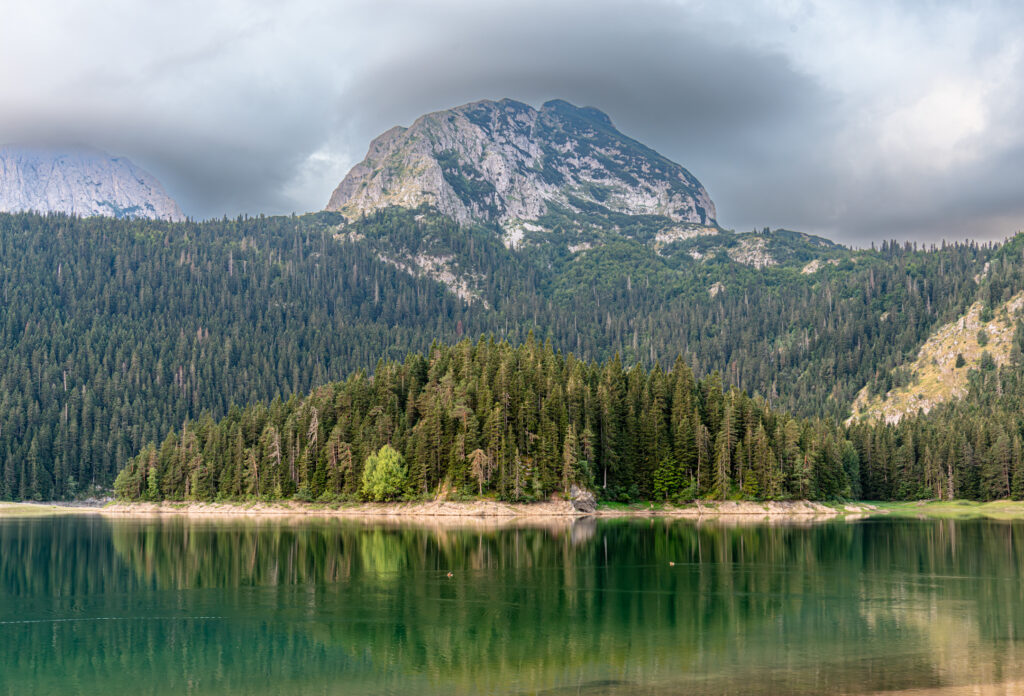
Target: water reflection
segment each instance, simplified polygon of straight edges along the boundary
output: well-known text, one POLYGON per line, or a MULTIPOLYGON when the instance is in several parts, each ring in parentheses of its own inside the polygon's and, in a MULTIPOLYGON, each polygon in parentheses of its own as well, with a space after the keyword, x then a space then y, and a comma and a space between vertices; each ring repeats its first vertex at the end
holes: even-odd
POLYGON ((859 693, 1019 681, 1024 671, 1015 627, 1024 619, 1020 573, 1024 525, 992 521, 873 521, 797 526, 735 526, 664 520, 576 521, 515 528, 440 528, 344 521, 60 518, 0 520, 0 693, 59 693, 107 690, 140 693, 593 693, 859 693))

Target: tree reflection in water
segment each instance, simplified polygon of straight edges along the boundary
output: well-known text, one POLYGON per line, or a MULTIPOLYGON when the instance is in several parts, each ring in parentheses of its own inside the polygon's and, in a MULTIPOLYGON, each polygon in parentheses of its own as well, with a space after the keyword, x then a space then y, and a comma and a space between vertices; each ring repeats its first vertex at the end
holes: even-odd
POLYGON ((533 526, 379 524, 344 520, 220 519, 110 519, 86 516, 0 521, 0 693, 120 690, 136 693, 488 693, 850 693, 1005 682, 1021 677, 1016 627, 1024 617, 1020 577, 1024 524, 989 521, 872 521, 810 525, 740 526, 661 520, 546 522, 533 526))

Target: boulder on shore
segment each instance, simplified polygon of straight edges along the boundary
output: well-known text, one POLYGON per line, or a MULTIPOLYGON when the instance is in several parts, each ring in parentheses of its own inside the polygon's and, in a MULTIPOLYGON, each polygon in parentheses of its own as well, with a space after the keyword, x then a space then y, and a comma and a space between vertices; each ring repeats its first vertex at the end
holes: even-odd
POLYGON ((570 500, 575 510, 584 513, 592 513, 596 511, 596 499, 593 493, 574 484, 570 487, 570 500))

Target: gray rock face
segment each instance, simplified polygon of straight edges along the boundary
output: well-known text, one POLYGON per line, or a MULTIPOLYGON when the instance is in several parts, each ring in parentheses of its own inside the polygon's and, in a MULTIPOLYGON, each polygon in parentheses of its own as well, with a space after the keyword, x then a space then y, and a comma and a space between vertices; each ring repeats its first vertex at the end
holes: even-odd
POLYGON ((499 223, 513 239, 533 227, 548 213, 605 215, 617 214, 662 216, 672 222, 714 227, 715 207, 701 183, 684 168, 616 130, 608 117, 597 109, 577 107, 556 99, 538 109, 508 99, 497 102, 482 101, 422 116, 408 128, 395 127, 373 140, 366 158, 349 172, 330 198, 327 208, 355 218, 391 205, 413 208, 426 203, 460 222, 483 221, 499 223))
POLYGON ((588 513, 592 513, 596 511, 596 499, 592 492, 573 484, 570 488, 570 500, 575 510, 579 512, 588 513))
POLYGON ((0 212, 34 211, 67 213, 85 217, 97 215, 121 218, 144 218, 177 221, 185 219, 180 207, 164 190, 154 177, 125 158, 112 157, 96 150, 56 150, 7 146, 0 148, 0 212))

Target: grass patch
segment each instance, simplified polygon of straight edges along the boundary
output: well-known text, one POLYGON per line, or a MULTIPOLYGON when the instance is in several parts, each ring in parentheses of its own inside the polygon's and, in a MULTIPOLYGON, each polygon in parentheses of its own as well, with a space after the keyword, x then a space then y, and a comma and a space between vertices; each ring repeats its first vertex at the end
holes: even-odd
POLYGON ((971 519, 978 519, 982 518, 1007 520, 1024 519, 1024 501, 1003 500, 984 502, 961 500, 952 501, 916 501, 872 503, 878 509, 868 514, 878 515, 879 514, 904 518, 971 519))
POLYGON ((634 511, 657 510, 663 510, 669 505, 662 501, 640 501, 627 503, 614 501, 602 501, 597 504, 597 511, 634 511))
POLYGON ((83 511, 81 509, 68 506, 62 506, 46 504, 28 503, 0 502, 0 517, 16 517, 39 516, 74 513, 83 511))

